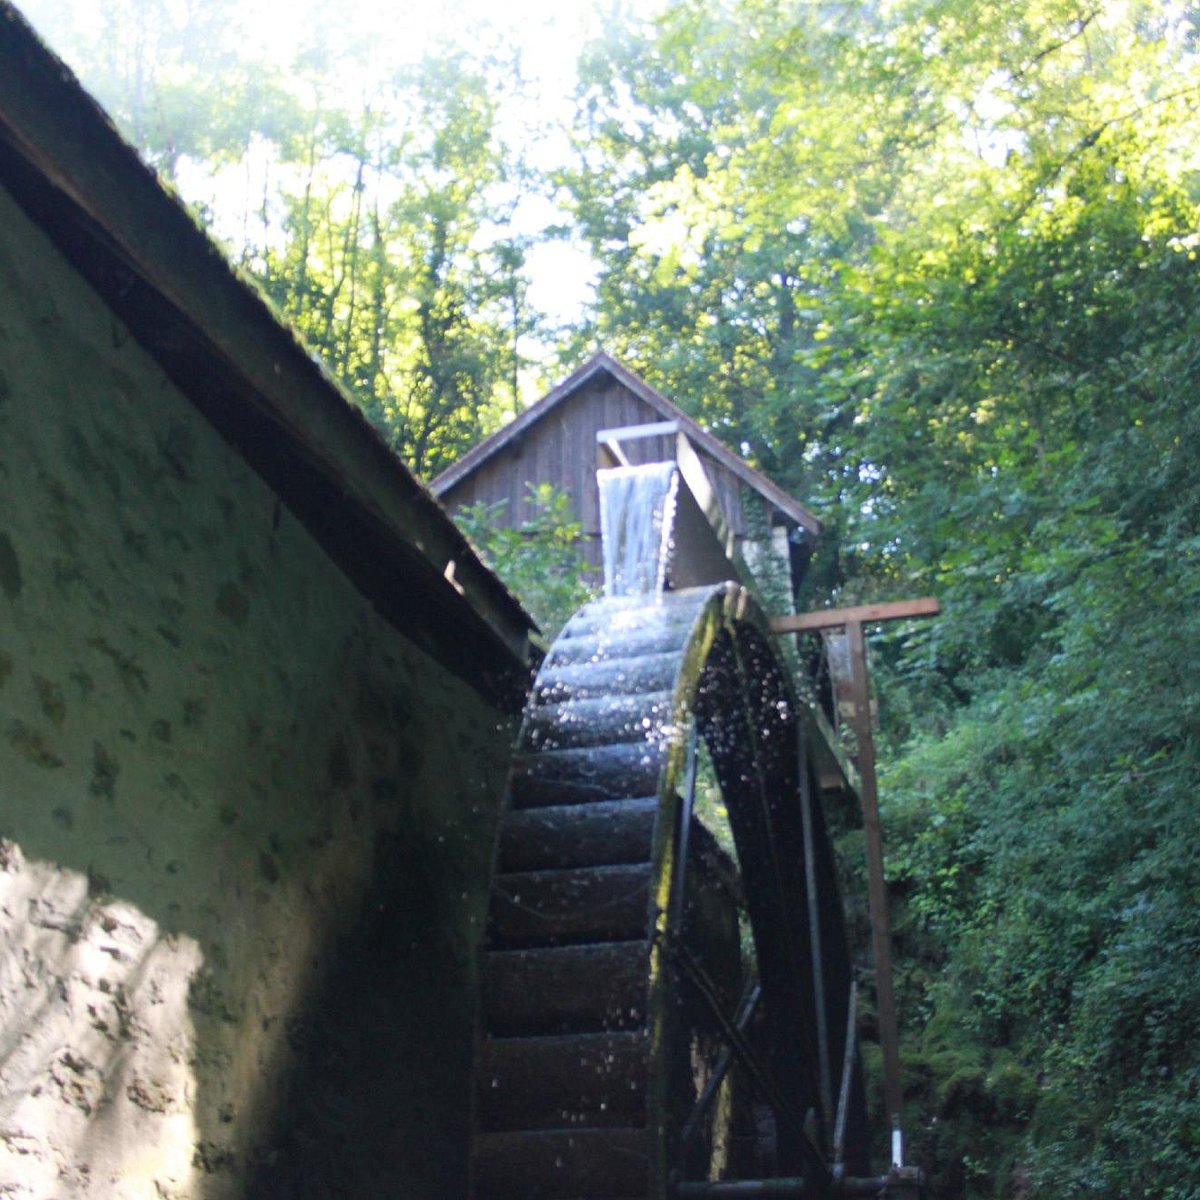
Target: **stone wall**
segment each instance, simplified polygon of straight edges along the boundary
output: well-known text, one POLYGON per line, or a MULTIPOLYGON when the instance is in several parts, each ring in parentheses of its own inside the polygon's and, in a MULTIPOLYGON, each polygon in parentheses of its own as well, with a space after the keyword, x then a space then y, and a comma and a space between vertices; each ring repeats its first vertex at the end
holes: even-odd
POLYGON ((494 819, 512 730, 480 697, 382 622, 269 490, 197 414, 4 192, 0 191, 0 1197, 183 1198, 238 1196, 275 1167, 261 1147, 281 1144, 278 1123, 299 1064, 309 1071, 323 1025, 357 1019, 345 994, 334 1012, 320 1009, 355 953, 378 955, 409 990, 390 1015, 384 1059, 405 1075, 404 1150, 391 1156, 396 1196, 454 1195, 465 1162, 472 949, 484 902, 494 819))

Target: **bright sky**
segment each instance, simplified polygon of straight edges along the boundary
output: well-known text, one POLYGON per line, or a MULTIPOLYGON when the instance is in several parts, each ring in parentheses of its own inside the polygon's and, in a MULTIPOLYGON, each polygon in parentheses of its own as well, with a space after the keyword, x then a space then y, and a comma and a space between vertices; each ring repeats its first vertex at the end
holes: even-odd
MULTIPOLYGON (((548 122, 543 147, 529 147, 533 165, 561 163, 566 146, 566 127, 570 120, 577 59, 584 44, 601 31, 600 0, 510 0, 506 6, 491 0, 457 0, 444 6, 408 4, 395 33, 401 46, 424 48, 442 40, 469 45, 476 36, 486 45, 521 48, 521 71, 530 84, 531 112, 517 116, 548 122)), ((558 241, 537 243, 529 252, 530 302, 556 322, 577 320, 591 294, 593 263, 582 248, 558 241)), ((531 196, 514 215, 519 232, 532 233, 558 218, 548 201, 531 196)), ((664 0, 608 0, 608 9, 648 18, 662 9, 664 0)))
MULTIPOLYGON (((340 0, 348 38, 363 29, 372 30, 373 57, 382 69, 418 58, 443 43, 472 51, 493 51, 505 57, 519 49, 521 73, 528 85, 528 106, 501 119, 505 137, 520 137, 519 129, 538 123, 543 126, 538 142, 525 147, 534 166, 564 161, 567 127, 571 119, 577 57, 585 43, 601 31, 601 10, 649 19, 663 8, 665 0, 508 0, 507 4, 489 0, 420 0, 397 4, 381 23, 377 0, 340 0)), ((582 248, 559 241, 538 243, 529 251, 530 302, 557 323, 577 320, 590 295, 594 264, 582 248)), ((303 43, 307 11, 321 9, 327 22, 330 0, 246 0, 241 13, 248 30, 268 55, 288 62, 303 43)), ((513 217, 517 232, 532 234, 561 217, 544 198, 528 197, 513 217)))
MULTIPOLYGON (((662 9, 666 0, 452 0, 406 0, 384 7, 375 0, 242 0, 237 15, 249 51, 286 65, 292 61, 314 26, 337 29, 347 44, 365 43, 380 76, 445 45, 476 53, 491 52, 506 59, 516 50, 529 99, 517 110, 501 115, 502 135, 511 141, 523 137, 533 166, 562 160, 572 111, 576 61, 584 43, 601 31, 601 12, 649 18, 662 9), (531 142, 527 130, 536 124, 541 130, 531 142)), ((590 294, 592 263, 583 249, 557 242, 537 244, 529 253, 530 302, 557 323, 577 319, 590 294)), ((130 14, 154 6, 154 0, 17 0, 34 24, 47 34, 66 12, 77 31, 100 21, 104 2, 130 14)), ((532 196, 515 215, 516 232, 533 233, 561 218, 546 201, 532 196)), ((168 11, 185 16, 189 0, 160 0, 168 11)), ((68 57, 84 84, 88 86, 89 63, 68 57)), ((354 90, 368 86, 361 77, 347 81, 347 102, 354 103, 354 90)), ((231 224, 244 201, 244 190, 237 203, 231 198, 227 219, 231 224)), ((247 164, 242 188, 249 187, 254 164, 247 164)), ((184 192, 190 191, 186 177, 180 178, 184 192)), ((217 211, 218 230, 225 223, 217 211)))

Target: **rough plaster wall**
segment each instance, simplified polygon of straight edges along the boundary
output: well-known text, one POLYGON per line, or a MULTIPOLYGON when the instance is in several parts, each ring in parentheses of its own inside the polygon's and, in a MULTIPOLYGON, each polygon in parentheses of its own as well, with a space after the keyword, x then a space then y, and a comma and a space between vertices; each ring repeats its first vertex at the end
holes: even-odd
POLYGON ((0 194, 0 1196, 176 1199, 241 1195, 286 1094, 282 1084, 306 1053, 321 1015, 312 1002, 358 919, 382 842, 416 849, 386 860, 408 875, 393 881, 385 953, 411 956, 415 1003, 435 997, 442 1019, 432 1037, 420 1012, 401 1013, 395 1036, 425 1049, 404 1059, 414 1093, 430 1099, 412 1114, 411 1187, 398 1178, 396 1194, 436 1194, 436 1173, 421 1166, 422 1111, 439 1121, 438 1155, 464 1155, 471 949, 483 903, 494 810, 503 780, 510 732, 477 696, 381 623, 286 510, 191 408, 4 193, 0 194))

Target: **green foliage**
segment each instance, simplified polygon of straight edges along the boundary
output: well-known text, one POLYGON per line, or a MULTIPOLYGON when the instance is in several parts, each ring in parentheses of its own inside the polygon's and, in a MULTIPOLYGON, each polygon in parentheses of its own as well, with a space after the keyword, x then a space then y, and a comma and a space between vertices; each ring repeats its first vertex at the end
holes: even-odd
POLYGON ((596 593, 577 551, 583 532, 568 494, 548 483, 526 485, 535 516, 515 528, 505 523, 505 501, 464 506, 458 513, 457 522, 497 573, 538 622, 544 640, 548 645, 573 613, 596 593))
POLYGON ((246 147, 254 127, 253 108, 280 86, 276 72, 252 70, 238 52, 239 6, 231 0, 216 0, 179 9, 167 0, 114 0, 98 6, 82 0, 28 0, 21 7, 61 55, 86 62, 86 84, 143 154, 165 177, 174 179, 182 159, 229 160, 246 147))
POLYGON ((1200 967, 1194 800, 1197 760, 1200 443, 1200 277, 1197 260, 1200 69, 1184 12, 1130 1, 1083 9, 1053 0, 995 4, 915 1, 888 6, 675 5, 658 27, 603 47, 586 82, 580 172, 567 180, 602 267, 600 329, 654 380, 822 511, 835 542, 811 575, 815 601, 936 592, 946 608, 939 621, 882 631, 875 640, 884 711, 883 793, 900 933, 916 1150, 943 1196, 1195 1195, 1198 1068, 1194 978, 1200 967))
POLYGON ((519 157, 498 136, 497 109, 512 84, 506 64, 447 51, 399 69, 379 67, 371 40, 341 27, 339 16, 314 8, 307 44, 287 66, 257 54, 240 38, 243 12, 227 1, 179 6, 163 0, 124 0, 98 7, 78 0, 33 0, 34 15, 57 49, 71 58, 125 133, 159 171, 179 184, 205 222, 390 443, 419 475, 432 477, 517 410, 522 339, 538 327, 539 318, 527 302, 526 241, 507 228, 516 199, 527 185, 519 157))
MULTIPOLYGON (((1194 406, 1179 403, 1197 387, 1200 283, 1190 242, 1198 213, 1183 189, 1153 167, 1133 179, 1129 138, 1112 136, 1090 147, 1058 175, 1071 178, 1059 197, 985 237, 965 238, 874 307, 874 339, 895 338, 860 405, 868 413, 866 439, 891 488, 878 517, 894 531, 909 570, 949 602, 940 627, 894 653, 895 683, 932 669, 957 695, 938 741, 918 735, 887 768, 894 865, 914 948, 933 942, 942 961, 924 1011, 969 1013, 980 1047, 1009 1050, 1041 1082, 1021 1143, 1006 1152, 1037 1195, 1195 1195, 1200 1177, 1184 1149, 1194 1141, 1197 1113, 1196 1016, 1186 997, 1200 961, 1192 806, 1196 777, 1200 488, 1187 451, 1199 432, 1194 406)), ((966 1194, 1002 1194, 1011 1181, 979 1178, 966 1194)))
POLYGON ((978 1033, 977 1045, 1006 1049, 1042 1080, 1032 1118, 1026 1167, 1041 1194, 1128 1194, 1127 1170, 1137 1163, 1138 1195, 1190 1195, 1200 1180, 1182 1148, 1195 1138, 1200 1038, 1192 983, 1200 956, 1200 918, 1193 797, 1200 761, 1197 745, 1200 581, 1193 556, 1158 563, 1157 580, 1144 574, 1154 559, 1140 547, 1125 547, 1087 571, 1073 584, 1059 650, 1034 673, 1012 672, 969 706, 945 739, 917 741, 885 774, 893 874, 905 900, 906 942, 920 953, 935 947, 941 979, 919 1002, 936 1019, 948 1011, 978 1033))
POLYGON ((515 370, 516 339, 524 330, 522 252, 510 239, 481 243, 482 229, 496 219, 494 189, 506 172, 505 150, 495 141, 495 100, 483 68, 459 55, 428 60, 394 78, 373 104, 356 115, 319 106, 310 110, 306 137, 285 148, 288 183, 279 189, 280 214, 265 214, 257 242, 246 242, 241 255, 275 302, 416 473, 429 477, 447 466, 512 411, 513 397, 501 400, 515 370), (282 223, 282 245, 272 221, 282 223))

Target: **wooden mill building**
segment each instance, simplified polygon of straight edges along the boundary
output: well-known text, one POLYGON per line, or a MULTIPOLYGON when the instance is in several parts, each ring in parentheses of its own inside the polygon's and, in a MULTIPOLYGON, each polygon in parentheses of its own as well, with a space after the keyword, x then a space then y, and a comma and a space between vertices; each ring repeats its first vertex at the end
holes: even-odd
POLYGON ((431 483, 432 490, 452 512, 473 504, 496 505, 496 521, 519 528, 535 516, 528 485, 549 482, 570 495, 583 528, 582 557, 598 570, 601 562, 599 498, 595 475, 603 431, 626 432, 637 426, 641 435, 619 441, 629 461, 634 464, 674 459, 676 439, 681 432, 695 448, 714 488, 726 524, 745 563, 759 575, 765 550, 790 584, 789 595, 773 599, 787 606, 805 569, 822 525, 816 516, 737 455, 670 400, 608 354, 599 353, 505 427, 478 444, 431 483))

